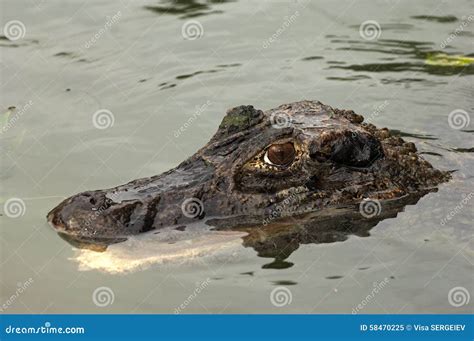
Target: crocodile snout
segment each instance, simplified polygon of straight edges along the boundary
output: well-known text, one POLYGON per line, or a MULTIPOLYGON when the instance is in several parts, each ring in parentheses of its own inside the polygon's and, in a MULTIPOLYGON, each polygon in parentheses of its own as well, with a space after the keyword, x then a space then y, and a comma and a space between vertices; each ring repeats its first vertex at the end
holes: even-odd
POLYGON ((107 245, 124 240, 128 237, 152 229, 153 219, 156 213, 156 206, 161 198, 158 193, 140 198, 129 198, 115 201, 110 198, 107 190, 98 190, 79 193, 65 200, 47 214, 47 218, 61 237, 76 246, 84 247, 84 243, 107 245))
POLYGON ((70 233, 74 233, 79 226, 88 227, 97 218, 96 216, 99 211, 101 204, 105 210, 107 208, 105 204, 106 203, 105 196, 96 192, 84 192, 73 196, 65 200, 54 209, 48 213, 48 220, 58 232, 70 233))
POLYGON ((98 251, 103 251, 109 245, 126 239, 111 235, 112 230, 117 231, 117 224, 108 223, 108 225, 98 224, 96 223, 102 219, 101 216, 110 206, 110 200, 106 198, 105 194, 100 191, 90 191, 77 194, 65 200, 47 214, 47 218, 57 232, 59 236, 74 246, 81 248, 86 248, 98 251))

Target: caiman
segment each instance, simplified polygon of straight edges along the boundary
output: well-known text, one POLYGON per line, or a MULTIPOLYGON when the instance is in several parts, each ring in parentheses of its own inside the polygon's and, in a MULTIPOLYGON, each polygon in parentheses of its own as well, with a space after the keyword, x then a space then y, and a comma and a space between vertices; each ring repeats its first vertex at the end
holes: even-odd
POLYGON ((372 123, 363 123, 364 118, 350 110, 335 109, 318 101, 301 101, 283 105, 264 112, 251 106, 239 106, 228 110, 216 133, 206 145, 176 167, 159 175, 132 181, 114 188, 82 192, 63 201, 48 214, 47 218, 61 236, 76 246, 85 247, 89 244, 107 245, 121 241, 130 236, 171 226, 184 227, 188 224, 200 220, 219 229, 240 229, 251 233, 243 243, 254 247, 262 254, 268 253, 268 242, 263 248, 261 234, 271 241, 271 249, 277 252, 282 240, 299 243, 343 240, 348 233, 364 234, 381 219, 394 216, 407 204, 414 204, 421 196, 436 189, 437 185, 450 179, 450 173, 436 169, 419 155, 413 142, 407 142, 386 128, 377 129, 372 123), (351 207, 357 209, 346 214, 351 207))

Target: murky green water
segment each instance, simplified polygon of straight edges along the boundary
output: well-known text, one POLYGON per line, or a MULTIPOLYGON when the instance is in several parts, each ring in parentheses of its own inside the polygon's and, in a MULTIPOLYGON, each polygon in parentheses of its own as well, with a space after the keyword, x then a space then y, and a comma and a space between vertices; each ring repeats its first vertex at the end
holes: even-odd
POLYGON ((18 31, 0 39, 1 69, 0 105, 3 125, 0 137, 1 165, 0 302, 3 312, 18 313, 128 312, 151 313, 253 313, 257 312, 290 313, 464 313, 473 311, 473 202, 470 195, 474 190, 473 155, 474 86, 473 73, 474 5, 469 1, 442 1, 288 2, 102 1, 27 1, 3 0, 1 26, 12 20, 22 21, 18 31), (46 223, 45 214, 63 198, 83 190, 111 187, 136 178, 158 174, 178 164, 207 142, 217 128, 227 108, 247 103, 263 109, 303 99, 316 99, 333 106, 357 111, 375 124, 402 131, 437 168, 455 170, 454 179, 392 219, 386 219, 373 228, 368 237, 353 236, 344 242, 300 245, 276 270, 271 258, 258 257, 254 249, 241 247, 240 236, 213 236, 162 250, 148 239, 135 239, 105 255, 80 252, 58 237, 46 223), (368 20, 375 20, 381 29, 361 36, 358 27, 368 20), (113 121, 93 121, 93 114, 103 108, 113 121), (13 198, 21 199, 18 213, 6 210, 6 203, 13 198), (461 123, 449 124, 448 115, 459 108, 461 123), (106 287, 103 297, 93 293, 100 287, 106 287), (441 223, 450 212, 455 212, 446 225, 441 223))

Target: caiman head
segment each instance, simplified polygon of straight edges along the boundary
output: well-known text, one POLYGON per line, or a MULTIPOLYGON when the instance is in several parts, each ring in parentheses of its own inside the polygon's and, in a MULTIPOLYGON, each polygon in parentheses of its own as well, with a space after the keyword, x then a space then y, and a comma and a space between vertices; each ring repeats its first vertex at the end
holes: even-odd
POLYGON ((230 228, 238 226, 263 226, 277 218, 298 216, 306 212, 320 211, 327 208, 356 205, 367 199, 381 201, 435 189, 436 185, 449 179, 449 173, 435 169, 417 153, 415 145, 391 134, 387 128, 378 129, 372 124, 363 123, 363 117, 349 110, 339 110, 315 101, 300 101, 263 112, 251 106, 239 106, 228 111, 217 132, 205 146, 178 166, 160 175, 136 180, 114 188, 83 192, 66 199, 48 214, 48 219, 60 234, 71 242, 92 242, 110 244, 132 235, 175 225, 184 225, 197 220, 220 222, 219 228, 230 228))

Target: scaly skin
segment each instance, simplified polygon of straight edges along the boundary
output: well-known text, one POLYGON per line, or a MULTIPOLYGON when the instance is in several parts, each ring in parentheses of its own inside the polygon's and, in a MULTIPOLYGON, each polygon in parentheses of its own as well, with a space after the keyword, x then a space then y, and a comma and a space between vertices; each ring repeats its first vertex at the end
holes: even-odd
POLYGON ((450 179, 449 173, 435 169, 417 153, 415 145, 391 134, 387 128, 379 129, 371 124, 363 124, 363 117, 349 110, 334 109, 317 101, 303 101, 288 104, 263 112, 250 106, 239 106, 228 111, 217 132, 205 146, 175 168, 156 176, 135 180, 115 188, 83 192, 66 199, 48 214, 48 219, 58 231, 70 240, 109 243, 119 241, 128 236, 168 226, 183 225, 203 218, 221 217, 211 221, 220 228, 234 228, 238 226, 264 226, 270 217, 296 217, 305 212, 318 212, 326 209, 356 205, 366 198, 377 199, 382 201, 435 190, 437 185, 450 179), (296 152, 295 160, 282 168, 265 162, 265 154, 270 145, 291 142, 296 152), (196 217, 183 214, 182 203, 188 198, 198 198, 202 204, 196 217), (278 118, 282 118, 285 124, 278 126, 278 118))

